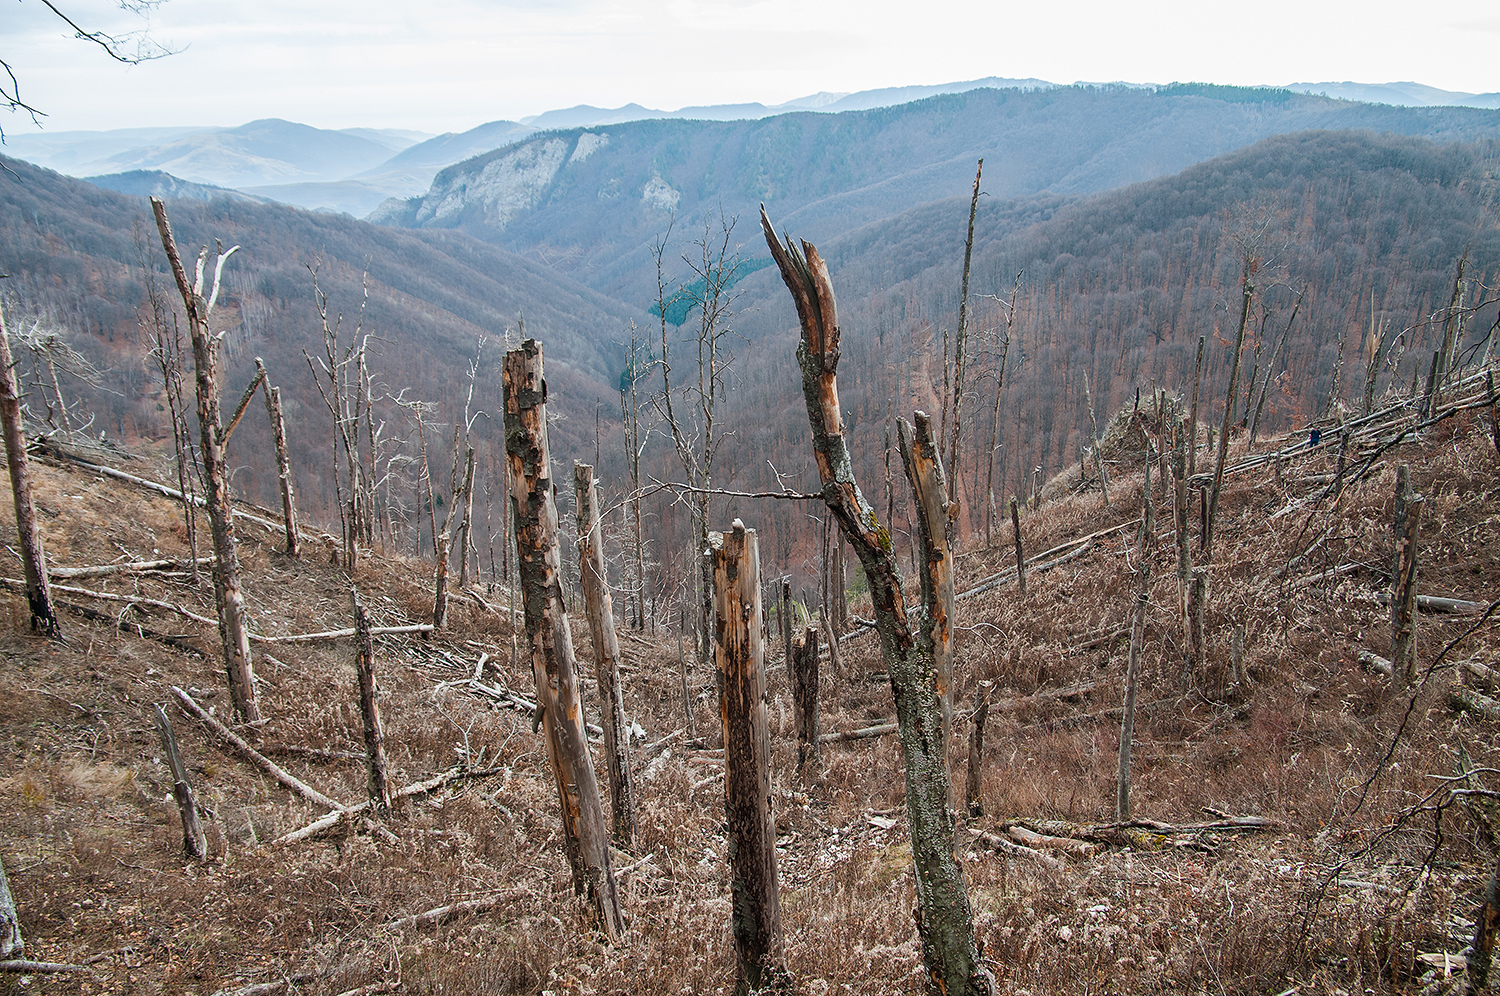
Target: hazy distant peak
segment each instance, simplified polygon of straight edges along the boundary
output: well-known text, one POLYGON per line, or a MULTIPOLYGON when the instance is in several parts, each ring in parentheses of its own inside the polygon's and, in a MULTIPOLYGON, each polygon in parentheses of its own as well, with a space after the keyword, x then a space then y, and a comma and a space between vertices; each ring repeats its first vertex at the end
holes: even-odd
POLYGON ((1410 81, 1378 83, 1341 82, 1293 83, 1285 87, 1293 91, 1361 102, 1413 107, 1462 106, 1490 109, 1500 109, 1500 93, 1495 92, 1480 94, 1450 91, 1410 81))

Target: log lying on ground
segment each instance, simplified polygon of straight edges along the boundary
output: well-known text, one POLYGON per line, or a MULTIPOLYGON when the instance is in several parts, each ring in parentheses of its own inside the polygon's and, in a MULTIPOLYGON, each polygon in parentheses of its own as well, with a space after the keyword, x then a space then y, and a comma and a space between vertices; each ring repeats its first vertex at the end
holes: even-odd
POLYGON ((1006 828, 1007 835, 1017 843, 1038 850, 1055 850, 1078 858, 1089 858, 1098 852, 1101 846, 1096 843, 1068 837, 1060 837, 1039 833, 1017 824, 1006 828))
POLYGON ((0 973, 23 974, 91 973, 92 969, 84 965, 12 959, 0 962, 0 973))
POLYGON ((1470 712, 1485 719, 1500 719, 1500 700, 1491 697, 1461 686, 1453 686, 1448 693, 1449 703, 1456 710, 1470 712))
POLYGON ((400 930, 415 927, 436 924, 450 917, 467 913, 481 912, 525 898, 533 894, 533 890, 524 888, 508 890, 494 895, 461 901, 431 909, 421 913, 400 918, 387 922, 383 928, 387 930, 400 930))
POLYGON ((1049 701, 1079 697, 1090 693, 1098 687, 1098 682, 1085 682, 1059 688, 1040 691, 1028 696, 996 699, 990 703, 990 712, 1006 712, 1019 710, 1030 706, 1042 704, 1049 701))
POLYGON ((1043 852, 998 835, 990 833, 980 833, 973 844, 1007 855, 1026 858, 1054 871, 1062 871, 1067 866, 1060 860, 1043 852))
MULTIPOLYGON (((1418 594, 1415 599, 1418 610, 1441 614, 1466 615, 1479 615, 1489 607, 1489 603, 1418 594)), ((1387 591, 1376 592, 1376 600, 1383 605, 1390 605, 1390 593, 1387 591)))
MULTIPOLYGON (((1038 573, 1047 571, 1079 557, 1091 549, 1094 541, 1136 525, 1141 519, 1136 518, 1056 546, 1027 560, 1026 565, 1031 572, 1038 573)), ((990 591, 1009 581, 1017 579, 1017 569, 1013 567, 976 583, 968 589, 955 595, 955 600, 964 600, 990 591)))
MULTIPOLYGON (((503 773, 503 766, 475 770, 454 768, 426 780, 410 784, 397 791, 393 797, 393 802, 430 792, 459 780, 481 778, 503 773)), ((292 831, 271 841, 277 845, 297 842, 331 830, 346 820, 352 823, 352 817, 370 807, 370 800, 365 800, 353 806, 333 812, 297 830, 292 831)))
MULTIPOLYGON (((191 562, 173 559, 159 559, 150 561, 131 561, 105 565, 72 567, 49 567, 49 576, 59 578, 82 578, 104 576, 119 573, 137 573, 187 571, 191 570, 191 562)), ((212 557, 201 557, 196 559, 198 565, 208 565, 212 563, 212 557)))
POLYGON ((1393 668, 1391 662, 1387 659, 1370 651, 1360 651, 1358 658, 1359 664, 1367 670, 1389 677, 1393 675, 1393 668))
POLYGON ((269 774, 277 781, 296 794, 326 809, 344 811, 349 808, 335 801, 296 778, 262 755, 226 726, 206 711, 186 692, 178 686, 172 686, 171 690, 185 711, 206 725, 226 744, 243 758, 269 774))
POLYGON ((819 735, 819 742, 826 743, 867 739, 897 733, 899 728, 897 722, 892 722, 854 730, 825 733, 819 735))

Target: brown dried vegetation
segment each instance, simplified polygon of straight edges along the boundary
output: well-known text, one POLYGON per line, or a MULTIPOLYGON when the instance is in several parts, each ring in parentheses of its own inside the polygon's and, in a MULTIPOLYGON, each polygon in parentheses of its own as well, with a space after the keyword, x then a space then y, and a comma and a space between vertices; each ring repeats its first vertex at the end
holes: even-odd
MULTIPOLYGON (((1008 993, 1189 992, 1415 992, 1444 980, 1416 956, 1464 947, 1490 861, 1462 810, 1401 818, 1451 772, 1461 743, 1480 767, 1500 768, 1496 724, 1448 711, 1445 668, 1429 680, 1384 772, 1356 811, 1362 785, 1392 740, 1409 701, 1357 665, 1358 651, 1388 648, 1387 612, 1374 595, 1385 586, 1395 462, 1408 461, 1426 498, 1419 590, 1488 603, 1500 588, 1500 471, 1479 420, 1400 448, 1340 498, 1277 514, 1323 486, 1304 479, 1331 471, 1321 456, 1232 478, 1223 500, 1208 622, 1213 657, 1184 691, 1169 527, 1143 553, 1155 559, 1133 777, 1136 812, 1167 823, 1197 822, 1205 808, 1277 821, 1271 834, 1220 836, 1206 849, 1179 849, 1150 834, 1055 869, 969 843, 1016 820, 1110 822, 1127 634, 1119 633, 1129 609, 1135 529, 1099 539, 1088 555, 1029 578, 1030 597, 1018 602, 1013 585, 957 605, 958 712, 950 755, 957 773, 980 681, 994 682, 994 702, 1077 683, 1097 682, 1091 693, 989 713, 984 816, 960 837, 984 955, 1008 993), (1247 688, 1227 668, 1233 625, 1244 625, 1247 688)), ((637 743, 638 853, 616 857, 628 935, 608 948, 572 894, 543 744, 529 716, 472 693, 464 683, 485 652, 484 680, 531 698, 529 668, 509 659, 509 621, 458 597, 440 640, 380 638, 376 654, 392 779, 398 787, 461 764, 486 774, 401 803, 386 825, 396 842, 356 827, 286 846, 271 841, 324 815, 225 751, 192 719, 170 709, 205 812, 212 861, 198 866, 183 858, 177 813, 148 709, 178 684, 226 716, 222 668, 209 659, 66 613, 62 645, 28 636, 21 595, 0 596, 0 844, 32 958, 90 964, 91 975, 0 977, 0 992, 339 993, 384 982, 406 993, 722 993, 734 979, 714 678, 693 673, 700 742, 677 741, 647 759, 637 743), (492 897, 493 906, 414 926, 392 922, 452 903, 492 897)), ((922 992, 899 752, 894 736, 824 745, 822 770, 798 779, 791 706, 778 638, 769 653, 773 776, 787 965, 806 994, 922 992)), ((349 804, 365 797, 352 647, 339 643, 254 646, 266 722, 253 739, 302 780, 349 804)), ((52 562, 69 565, 186 555, 174 506, 71 466, 39 464, 37 500, 52 562)), ((245 585, 255 632, 274 635, 351 626, 347 579, 320 555, 293 561, 274 551, 275 535, 242 521, 245 585)), ((653 742, 683 727, 675 645, 622 642, 626 713, 653 742)), ((1107 508, 1094 492, 1053 501, 1021 520, 1030 553, 1136 516, 1142 477, 1119 469, 1107 508)), ((846 640, 844 674, 823 687, 824 730, 853 730, 893 711, 873 639, 846 640)), ((420 620, 429 608, 430 565, 370 556, 357 580, 375 626, 420 620)), ((169 600, 211 616, 212 594, 179 578, 111 576, 85 586, 169 600)), ((959 591, 1007 567, 1008 524, 992 547, 959 556, 959 591)), ((1423 670, 1474 618, 1423 615, 1417 657, 1423 670)), ((192 633, 212 654, 216 635, 174 617, 130 611, 120 618, 162 633, 192 633)), ((1492 661, 1500 637, 1485 623, 1448 657, 1492 661)), ((587 627, 574 625, 586 659, 587 627)))

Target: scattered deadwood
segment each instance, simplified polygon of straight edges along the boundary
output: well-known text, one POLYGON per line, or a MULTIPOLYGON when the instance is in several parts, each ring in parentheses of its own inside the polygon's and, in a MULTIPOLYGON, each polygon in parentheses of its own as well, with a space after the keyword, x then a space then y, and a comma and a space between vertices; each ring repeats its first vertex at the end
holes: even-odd
POLYGON ((998 835, 990 833, 980 833, 974 843, 1001 854, 1029 859, 1052 871, 1062 871, 1066 867, 1063 861, 1043 852, 998 835))
POLYGON ((533 889, 519 888, 488 896, 465 900, 431 909, 424 912, 392 920, 383 925, 383 929, 393 931, 437 924, 452 917, 469 913, 483 912, 527 898, 535 894, 533 889))
POLYGON ((179 687, 173 685, 171 690, 184 710, 208 727, 226 744, 244 759, 271 775, 274 779, 296 794, 324 808, 343 811, 349 808, 331 799, 293 776, 262 755, 226 726, 201 707, 189 694, 179 687))
POLYGON ((967 806, 970 819, 983 815, 982 789, 983 785, 983 747, 985 726, 990 706, 990 694, 992 686, 986 681, 978 704, 974 711, 967 766, 966 793, 967 806))
POLYGON ((1098 682, 1083 682, 1055 689, 1043 690, 1027 696, 996 699, 989 703, 990 712, 1010 712, 1056 700, 1076 698, 1089 694, 1098 687, 1098 682))
MULTIPOLYGON (((258 642, 273 644, 293 644, 350 638, 357 635, 356 629, 350 628, 324 632, 278 636, 265 636, 252 634, 252 638, 258 642)), ((381 627, 369 627, 369 633, 373 636, 424 633, 433 633, 434 627, 430 624, 412 624, 408 625, 381 627)))
MULTIPOLYGON (((311 838, 345 824, 352 826, 352 817, 369 808, 370 801, 366 800, 345 809, 339 809, 303 827, 272 840, 273 845, 288 844, 311 838)), ((481 778, 503 773, 503 766, 476 770, 454 768, 426 780, 405 786, 394 794, 393 802, 428 793, 457 781, 481 778)))
POLYGON ((1450 705, 1456 710, 1469 712, 1486 719, 1500 719, 1500 700, 1456 684, 1450 688, 1448 695, 1450 705))
POLYGON ((1077 858, 1090 858, 1101 849, 1097 843, 1069 837, 1061 837, 1039 833, 1018 824, 1006 827, 1006 833, 1017 843, 1039 850, 1054 850, 1077 858))
POLYGON ((379 693, 376 679, 373 641, 366 611, 356 594, 352 597, 356 626, 356 647, 355 660, 365 751, 368 798, 378 814, 385 815, 390 809, 392 798, 384 747, 385 733, 378 702, 379 693))
POLYGON ((1456 665, 1466 677, 1476 683, 1484 691, 1493 693, 1500 688, 1500 671, 1474 660, 1469 660, 1456 665))
POLYGON ((1390 661, 1370 651, 1360 651, 1358 658, 1359 664, 1367 670, 1372 672, 1381 674, 1390 678, 1394 672, 1390 661))
MULTIPOLYGON (((149 561, 131 561, 104 565, 72 567, 49 567, 49 576, 57 578, 86 578, 110 575, 119 573, 186 572, 192 570, 192 562, 173 559, 162 559, 149 561)), ((209 557, 201 557, 196 560, 197 565, 209 565, 213 560, 209 557)))
POLYGON ((873 738, 899 732, 899 723, 891 722, 874 726, 854 730, 825 733, 819 736, 819 741, 823 743, 838 742, 873 738))
POLYGON ((0 962, 0 973, 25 974, 90 973, 92 969, 84 965, 12 959, 0 962))
MULTIPOLYGON (((1415 598, 1416 609, 1437 614, 1447 614, 1468 616, 1482 614, 1488 607, 1489 603, 1452 598, 1417 594, 1415 598)), ((1389 606, 1391 601, 1391 594, 1386 591, 1379 591, 1375 596, 1380 605, 1389 606)))
POLYGON ((1416 636, 1415 629, 1415 582, 1417 565, 1416 550, 1424 499, 1411 487, 1409 465, 1398 466, 1393 527, 1394 551, 1390 600, 1391 649, 1390 656, 1393 667, 1393 683, 1398 687, 1405 688, 1414 677, 1416 636))
MULTIPOLYGON (((1045 572, 1084 555, 1091 549, 1094 541, 1137 525, 1140 521, 1139 517, 1076 539, 1060 544, 1025 561, 1027 569, 1033 573, 1045 572)), ((978 582, 973 586, 955 595, 955 600, 962 600, 978 596, 1017 578, 1017 568, 1011 568, 978 582)))
MULTIPOLYGON (((286 551, 289 556, 297 557, 299 553, 299 537, 292 472, 286 445, 284 421, 279 387, 271 386, 268 381, 263 394, 277 458, 279 491, 282 499, 286 541, 286 551)), ((256 357, 257 371, 264 376, 266 371, 261 358, 256 357)))
MULTIPOLYGON (((790 663, 788 676, 794 705, 794 716, 798 748, 798 768, 802 771, 809 762, 816 765, 820 757, 819 745, 821 741, 819 704, 818 629, 808 626, 800 642, 790 644, 790 663)), ((785 627, 790 632, 790 620, 785 627)))

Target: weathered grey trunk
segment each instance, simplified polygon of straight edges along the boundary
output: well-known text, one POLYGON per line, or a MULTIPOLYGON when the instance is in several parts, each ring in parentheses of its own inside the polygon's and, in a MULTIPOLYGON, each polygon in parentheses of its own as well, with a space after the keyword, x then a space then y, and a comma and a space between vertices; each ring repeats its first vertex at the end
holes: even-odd
POLYGON ((985 687, 973 717, 974 726, 971 734, 967 770, 966 792, 968 812, 971 818, 983 816, 983 798, 984 765, 983 754, 984 731, 990 704, 991 687, 985 687))
POLYGON ((52 638, 60 637, 60 629, 51 597, 42 538, 32 499, 28 461, 20 411, 20 400, 3 308, 0 304, 0 376, 0 424, 2 424, 16 517, 18 539, 25 576, 31 630, 52 638))
POLYGON ((1149 603, 1149 562, 1143 555, 1138 566, 1137 589, 1134 607, 1121 730, 1118 754, 1117 817, 1121 822, 1131 819, 1131 751, 1145 616, 1149 603))
POLYGON ((602 803, 587 741, 570 626, 561 595, 561 558, 546 419, 546 395, 541 344, 531 339, 506 354, 502 368, 508 488, 511 503, 528 646, 549 757, 559 795, 565 848, 572 866, 575 891, 588 897, 608 938, 618 938, 623 928, 602 803))
POLYGON ((1412 681, 1415 665, 1416 544, 1424 498, 1411 489, 1409 465, 1403 464, 1398 467, 1393 528, 1394 546, 1390 608, 1391 632, 1391 659, 1393 670, 1393 680, 1397 687, 1404 687, 1412 681))
POLYGON ((184 303, 194 355, 198 419, 200 424, 200 450, 207 490, 205 499, 215 551, 214 576, 220 633, 231 698, 236 714, 246 723, 259 723, 261 716, 257 705, 245 607, 238 575, 239 568, 227 466, 222 444, 217 340, 212 336, 209 326, 210 303, 203 296, 201 260, 195 283, 189 283, 161 198, 152 197, 151 202, 160 236, 184 303))
POLYGON ((793 644, 788 661, 788 674, 795 711, 795 722, 798 745, 798 769, 802 772, 810 762, 816 766, 820 759, 819 670, 819 646, 818 629, 808 626, 801 642, 793 644))
POLYGON ((1250 308, 1255 289, 1251 281, 1252 261, 1247 259, 1244 265, 1242 285, 1242 311, 1232 355, 1230 378, 1226 396, 1224 417, 1220 433, 1212 486, 1209 495, 1206 521, 1201 538, 1200 547, 1206 561, 1212 561, 1212 544, 1219 500, 1221 493, 1231 427, 1233 420, 1241 366, 1241 358, 1250 308))
POLYGON ((436 537, 435 548, 436 563, 435 568, 434 605, 432 617, 434 628, 440 630, 445 626, 448 603, 448 580, 451 540, 449 533, 446 529, 436 537))
POLYGON ((1187 458, 1187 476, 1190 478, 1196 475, 1196 456, 1197 444, 1196 433, 1199 423, 1198 419, 1203 360, 1207 336, 1200 335, 1196 353, 1195 369, 1189 415, 1189 428, 1187 442, 1188 449, 1187 458))
POLYGON ((16 908, 2 862, 0 862, 0 960, 5 960, 19 958, 24 952, 24 940, 19 922, 16 908))
POLYGON ((929 645, 922 650, 932 656, 941 706, 943 763, 947 765, 946 752, 951 733, 953 674, 952 625, 954 599, 953 558, 951 547, 950 505, 944 469, 928 415, 918 410, 914 415, 916 427, 898 418, 898 439, 902 458, 919 510, 918 527, 925 568, 920 575, 923 614, 920 620, 918 641, 929 645))
POLYGON ((1019 505, 1017 497, 1013 495, 1009 502, 1009 509, 1013 530, 1013 539, 1017 568, 1018 589, 1020 597, 1024 599, 1027 593, 1025 573, 1025 561, 1019 515, 1019 505))
POLYGON ((1184 637, 1183 664, 1183 685, 1189 684, 1201 652, 1193 625, 1192 594, 1194 579, 1188 524, 1189 506, 1189 491, 1187 485, 1187 461, 1191 426, 1185 416, 1178 433, 1172 464, 1174 485, 1173 518, 1177 556, 1177 570, 1179 601, 1184 637))
POLYGON ((869 585, 877 629, 892 688, 905 763, 907 813, 912 842, 920 935, 924 962, 932 988, 952 996, 994 992, 994 980, 980 962, 963 870, 954 853, 954 820, 949 804, 952 793, 942 734, 942 698, 929 645, 913 633, 888 528, 882 525, 855 481, 841 417, 836 378, 840 332, 828 268, 811 244, 780 243, 763 208, 760 216, 766 240, 795 303, 801 327, 798 359, 823 497, 860 560, 869 585))
POLYGON ((732 895, 732 927, 739 970, 736 993, 756 991, 780 982, 785 975, 769 771, 769 733, 761 617, 758 547, 755 532, 736 519, 730 532, 708 534, 714 569, 715 659, 719 680, 725 763, 726 810, 732 895))
POLYGON ((153 706, 153 716, 174 782, 173 793, 178 806, 183 830, 183 851, 193 860, 204 861, 208 855, 206 837, 201 825, 187 769, 181 756, 169 718, 160 704, 153 706))
POLYGON ((603 729, 607 777, 610 789, 612 834, 617 845, 626 850, 632 849, 636 828, 628 739, 623 707, 623 695, 619 669, 620 653, 607 581, 593 466, 574 462, 577 529, 580 546, 580 573, 595 660, 595 674, 599 692, 601 725, 603 729))
MULTIPOLYGON (((286 550, 289 556, 295 557, 299 556, 299 540, 292 471, 286 446, 285 427, 279 387, 272 387, 268 381, 263 393, 276 452, 279 487, 283 508, 287 545, 286 550)), ((256 361, 258 369, 264 371, 263 363, 258 357, 256 361)))
POLYGON ((463 506, 462 518, 458 533, 459 543, 460 590, 466 589, 469 584, 469 567, 473 509, 475 461, 475 452, 473 447, 467 447, 465 481, 463 491, 463 506))
POLYGON ((373 642, 367 612, 355 594, 353 601, 355 621, 356 665, 366 763, 368 796, 375 811, 382 814, 390 811, 392 795, 384 746, 385 735, 378 702, 378 688, 375 675, 373 642))

